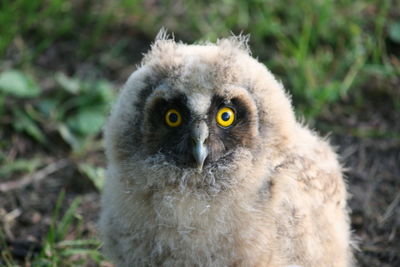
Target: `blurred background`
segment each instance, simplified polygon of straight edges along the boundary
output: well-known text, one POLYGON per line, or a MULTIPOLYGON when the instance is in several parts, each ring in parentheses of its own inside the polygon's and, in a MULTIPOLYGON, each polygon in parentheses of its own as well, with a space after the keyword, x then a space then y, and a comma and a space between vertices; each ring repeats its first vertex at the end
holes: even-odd
POLYGON ((322 135, 328 135, 340 154, 342 162, 348 169, 346 174, 351 197, 350 201, 352 228, 359 247, 356 256, 360 266, 400 266, 400 0, 310 0, 306 1, 282 0, 163 1, 157 0, 70 0, 1 0, 0 8, 0 266, 112 266, 100 255, 96 224, 99 208, 99 194, 103 186, 105 162, 101 137, 101 129, 117 91, 137 65, 161 27, 165 27, 175 35, 175 39, 190 43, 205 40, 214 41, 218 38, 240 33, 249 34, 253 55, 271 69, 281 80, 292 96, 297 115, 322 135))

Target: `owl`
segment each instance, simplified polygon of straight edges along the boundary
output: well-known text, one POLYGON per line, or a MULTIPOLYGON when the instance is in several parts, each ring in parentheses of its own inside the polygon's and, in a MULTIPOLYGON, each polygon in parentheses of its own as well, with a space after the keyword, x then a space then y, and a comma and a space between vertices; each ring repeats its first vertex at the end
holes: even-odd
POLYGON ((118 97, 105 128, 105 145, 108 164, 106 182, 102 197, 102 208, 99 225, 105 254, 118 266, 299 266, 310 267, 333 266, 352 266, 353 262, 347 205, 347 194, 341 166, 334 151, 327 141, 296 120, 289 96, 281 84, 264 65, 251 57, 247 37, 239 36, 192 45, 176 42, 162 31, 144 57, 138 69, 132 73, 118 97))

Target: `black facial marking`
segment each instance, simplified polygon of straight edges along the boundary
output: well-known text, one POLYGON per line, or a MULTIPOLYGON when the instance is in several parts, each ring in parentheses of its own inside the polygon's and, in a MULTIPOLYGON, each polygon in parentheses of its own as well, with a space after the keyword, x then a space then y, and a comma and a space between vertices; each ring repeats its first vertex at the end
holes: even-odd
MULTIPOLYGON (((208 142, 209 154, 208 158, 206 159, 206 163, 214 161, 238 147, 240 146, 245 147, 251 147, 254 143, 252 131, 254 131, 253 122, 250 118, 256 114, 251 114, 250 103, 248 103, 244 100, 238 98, 234 98, 230 100, 227 100, 219 96, 215 96, 212 100, 209 112, 209 120, 208 122, 210 134, 208 142), (220 127, 216 121, 216 116, 219 110, 224 107, 229 107, 234 111, 235 117, 233 124, 228 127, 220 127)), ((222 113, 222 119, 225 121, 229 120, 229 113, 222 113)))
MULTIPOLYGON (((146 77, 143 82, 146 86, 139 91, 138 94, 136 101, 131 104, 136 108, 134 109, 140 112, 140 113, 144 113, 144 108, 146 101, 147 98, 151 95, 154 90, 164 78, 163 77, 160 73, 155 73, 153 74, 155 75, 146 77)), ((142 118, 138 118, 132 121, 134 129, 139 129, 142 122, 142 118)), ((136 143, 140 142, 140 136, 134 136, 132 142, 136 143)), ((129 136, 130 136, 132 131, 128 128, 129 132, 124 135, 129 136)))
MULTIPOLYGON (((177 166, 193 168, 197 166, 192 153, 194 143, 191 136, 192 129, 196 120, 188 108, 187 98, 183 95, 179 95, 172 99, 167 100, 162 97, 151 100, 146 109, 145 133, 143 141, 148 153, 152 154, 161 153, 165 154, 167 159, 173 161, 177 166), (171 109, 175 109, 179 112, 182 122, 179 126, 175 127, 168 126, 164 115, 171 109)), ((211 102, 206 122, 209 130, 209 137, 204 141, 208 149, 208 155, 205 161, 204 166, 215 163, 221 158, 229 161, 229 157, 236 148, 241 147, 246 147, 251 148, 254 144, 252 132, 257 131, 255 122, 249 118, 254 117, 250 104, 245 99, 233 98, 230 101, 216 95, 211 102), (234 111, 235 117, 232 125, 228 127, 222 127, 217 123, 216 118, 218 111, 225 107, 229 107, 234 111)), ((170 122, 176 122, 178 119, 178 115, 171 113, 168 118, 170 122)), ((231 114, 227 112, 220 115, 225 122, 230 119, 231 114)))
MULTIPOLYGON (((141 142, 142 138, 141 132, 136 129, 140 129, 143 121, 141 117, 127 117, 123 120, 127 120, 131 126, 124 129, 121 140, 127 140, 124 142, 117 142, 118 150, 119 151, 118 158, 123 159, 129 157, 131 154, 133 149, 141 142)), ((138 93, 137 99, 130 104, 135 108, 133 109, 143 113, 144 111, 145 101, 151 94, 159 82, 154 79, 146 77, 143 82, 145 85, 138 93)), ((161 77, 156 76, 160 79, 161 77)))
MULTIPOLYGON (((188 159, 191 159, 190 138, 191 126, 190 128, 191 120, 191 114, 186 105, 187 100, 184 95, 180 95, 168 101, 162 98, 156 99, 151 103, 147 114, 149 114, 148 121, 146 122, 148 126, 145 135, 146 137, 144 141, 149 153, 152 154, 160 152, 168 155, 168 158, 175 161, 179 165, 188 165, 188 159), (175 109, 181 114, 182 123, 176 127, 169 127, 165 121, 165 115, 169 109, 175 109)), ((173 113, 169 115, 169 120, 172 122, 177 122, 178 116, 173 113)))
MULTIPOLYGON (((183 94, 168 101, 162 98, 155 99, 151 105, 148 111, 151 127, 154 130, 160 130, 160 124, 167 128, 171 128, 166 124, 164 119, 166 114, 168 110, 173 109, 177 110, 181 114, 182 120, 182 125, 176 128, 182 127, 185 123, 187 124, 190 120, 190 112, 186 106, 186 98, 183 94)), ((173 113, 169 115, 170 122, 176 122, 178 119, 178 115, 173 113)))

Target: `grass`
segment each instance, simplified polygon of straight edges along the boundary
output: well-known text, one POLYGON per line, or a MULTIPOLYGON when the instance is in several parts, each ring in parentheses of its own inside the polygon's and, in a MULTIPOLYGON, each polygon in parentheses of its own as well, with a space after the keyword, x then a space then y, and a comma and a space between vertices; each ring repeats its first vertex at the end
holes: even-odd
POLYGON ((67 209, 62 217, 61 214, 62 203, 66 193, 62 191, 57 201, 51 224, 46 238, 44 241, 42 251, 34 258, 32 262, 34 266, 78 266, 86 264, 90 261, 99 264, 104 260, 99 250, 100 244, 99 240, 89 239, 80 239, 81 236, 80 229, 82 225, 82 218, 76 211, 80 203, 80 198, 75 198, 68 209, 67 209), (75 240, 66 240, 66 236, 73 228, 75 240))
MULTIPOLYGON (((88 155, 102 149, 99 140, 100 131, 115 96, 115 87, 120 86, 121 73, 137 62, 132 59, 132 44, 142 40, 141 52, 148 49, 147 40, 151 40, 162 26, 166 27, 180 39, 189 42, 208 40, 214 41, 218 38, 240 33, 251 34, 250 44, 254 55, 280 77, 291 94, 299 116, 304 116, 311 122, 330 113, 332 105, 355 97, 354 113, 362 105, 367 93, 364 88, 377 85, 377 89, 387 93, 395 90, 390 82, 400 77, 400 0, 341 0, 277 1, 273 0, 167 1, 122 0, 118 1, 78 1, 56 0, 41 1, 21 0, 5 0, 0 2, 0 143, 0 180, 12 180, 22 175, 32 173, 42 166, 46 156, 70 158, 76 171, 89 180, 100 190, 104 173, 104 167, 94 162, 84 162, 88 155), (19 140, 27 140, 34 148, 15 153, 15 143, 19 140)), ((32 256, 32 261, 39 266, 57 266, 63 263, 78 264, 68 261, 78 255, 98 263, 103 261, 97 249, 100 242, 94 239, 80 239, 78 233, 75 240, 65 240, 67 232, 83 221, 75 211, 80 200, 73 202, 64 216, 59 215, 64 192, 55 209, 52 223, 42 244, 44 249, 37 255, 32 256)), ((4 261, 10 267, 15 263, 11 254, 6 251, 1 253, 4 261)), ((353 128, 348 134, 364 137, 366 133, 353 128)), ((400 113, 399 98, 392 97, 393 105, 400 113)), ((367 134, 367 136, 387 136, 387 133, 367 134)), ((127 79, 128 71, 122 78, 127 79)))
MULTIPOLYGON (((101 244, 97 239, 91 239, 83 238, 82 227, 82 216, 76 211, 81 201, 79 197, 74 199, 62 216, 61 213, 65 198, 65 191, 61 191, 55 206, 47 236, 43 239, 41 251, 35 255, 32 252, 27 254, 25 261, 30 262, 31 266, 82 266, 90 263, 98 266, 105 262, 104 258, 101 254, 99 249, 101 244), (70 239, 72 235, 75 239, 70 239)), ((3 244, 5 243, 4 234, 0 232, 0 241, 6 249, 1 254, 1 258, 6 267, 10 267, 18 265, 12 255, 11 251, 3 244)))

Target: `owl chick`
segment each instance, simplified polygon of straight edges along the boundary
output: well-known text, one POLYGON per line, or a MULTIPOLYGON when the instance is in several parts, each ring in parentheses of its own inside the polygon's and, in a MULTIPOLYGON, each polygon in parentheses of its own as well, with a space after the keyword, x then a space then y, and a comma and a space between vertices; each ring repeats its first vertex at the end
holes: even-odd
POLYGON ((308 267, 335 266, 353 266, 348 216, 346 205, 346 190, 341 167, 330 145, 295 119, 289 96, 266 67, 250 56, 246 38, 234 37, 211 43, 192 45, 177 43, 162 31, 144 58, 140 67, 131 75, 116 101, 105 129, 106 154, 108 161, 107 178, 102 198, 102 209, 100 225, 106 255, 118 266, 268 266, 275 267, 293 265, 308 267))

